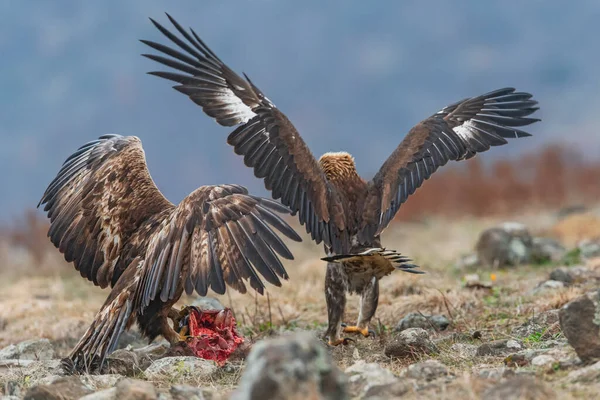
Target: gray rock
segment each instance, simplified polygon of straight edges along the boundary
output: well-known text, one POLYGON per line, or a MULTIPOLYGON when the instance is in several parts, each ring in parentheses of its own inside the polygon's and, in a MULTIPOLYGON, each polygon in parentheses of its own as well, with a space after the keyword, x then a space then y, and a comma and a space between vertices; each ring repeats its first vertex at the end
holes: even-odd
POLYGON ((561 261, 567 252, 560 242, 551 238, 536 237, 532 239, 531 257, 531 261, 535 263, 541 263, 550 261, 555 262, 561 261))
POLYGON ((407 370, 404 372, 403 376, 419 380, 431 381, 441 377, 445 377, 449 375, 448 370, 446 366, 440 362, 436 360, 426 360, 426 361, 413 364, 408 366, 407 370))
POLYGON ((565 285, 562 281, 548 280, 546 281, 541 283, 535 288, 531 291, 531 294, 535 295, 537 294, 554 291, 562 289, 566 286, 565 285))
POLYGON ((414 390, 414 385, 410 381, 402 380, 398 380, 391 383, 380 385, 374 385, 369 388, 362 399, 377 400, 385 400, 396 399, 401 397, 405 395, 414 390))
POLYGON ((477 356, 506 356, 516 351, 523 349, 522 344, 515 340, 498 340, 486 343, 479 346, 476 353, 477 356))
POLYGON ((584 295, 568 303, 561 308, 559 314, 561 329, 570 344, 584 363, 600 360, 600 291, 592 295, 584 295))
POLYGON ((438 352, 438 350, 434 343, 430 339, 428 333, 424 329, 418 328, 409 328, 398 333, 385 345, 384 353, 389 357, 397 357, 401 358, 406 357, 417 357, 423 354, 430 354, 438 352))
POLYGON ((63 400, 78 399, 92 392, 92 390, 82 383, 78 376, 71 376, 69 377, 64 377, 48 385, 37 385, 28 390, 24 397, 24 400, 63 400))
POLYGON ((498 383, 484 391, 482 398, 488 400, 498 400, 517 399, 521 400, 556 399, 554 391, 541 381, 532 377, 522 376, 514 376, 498 383))
POLYGON ((199 297, 192 302, 192 305, 197 307, 202 310, 224 310, 225 308, 220 302, 220 301, 215 298, 209 297, 199 297))
POLYGON ((580 254, 583 259, 588 259, 598 257, 600 257, 600 241, 586 239, 578 243, 578 247, 580 254))
POLYGON ((574 281, 574 277, 569 270, 570 269, 565 267, 561 267, 554 270, 550 273, 549 278, 550 280, 562 282, 566 285, 571 285, 574 281))
POLYGON ((193 376, 196 379, 208 378, 218 370, 218 368, 214 361, 207 360, 196 357, 186 356, 181 357, 167 357, 159 359, 153 362, 144 372, 147 379, 152 380, 164 379, 166 377, 174 379, 179 379, 193 376))
POLYGON ((596 362, 596 363, 571 372, 568 374, 567 378, 570 382, 577 383, 589 383, 596 382, 600 380, 600 362, 596 362))
POLYGON ((376 386, 390 384, 398 381, 398 378, 390 371, 382 367, 376 363, 367 363, 363 360, 360 360, 345 370, 345 374, 347 375, 351 393, 365 395, 371 387, 376 386))
POLYGON ((527 228, 521 224, 512 222, 508 222, 499 226, 485 230, 480 236, 476 245, 476 250, 478 257, 482 264, 491 267, 513 266, 529 262, 531 257, 533 242, 532 238, 527 228))
POLYGON ((401 319, 395 327, 395 331, 400 332, 409 328, 420 328, 430 330, 443 331, 450 325, 450 321, 443 315, 425 315, 413 312, 408 314, 401 319))
POLYGON ((511 332, 513 336, 522 337, 528 337, 536 333, 540 333, 548 330, 550 327, 559 322, 559 309, 553 309, 541 313, 534 316, 521 325, 513 328, 511 332))
POLYGON ((450 348, 451 352, 462 358, 472 358, 476 356, 477 352, 478 346, 470 344, 460 343, 454 343, 450 348))
POLYGON ((254 345, 247 359, 247 365, 238 388, 232 396, 231 400, 268 400, 296 398, 334 399, 347 399, 346 378, 332 361, 328 351, 314 335, 307 333, 295 333, 261 341, 254 345))
POLYGON ((154 361, 164 357, 170 349, 170 344, 166 341, 162 341, 160 342, 151 344, 137 349, 133 349, 133 353, 136 355, 138 364, 139 364, 139 369, 144 370, 148 368, 151 364, 154 361))
POLYGON ((79 399, 81 400, 117 400, 117 390, 115 386, 111 388, 95 392, 84 396, 79 399))
POLYGON ((550 355, 546 354, 542 354, 535 357, 531 360, 531 365, 535 367, 540 367, 545 368, 552 367, 557 361, 555 358, 550 355))
POLYGON ((125 377, 118 374, 103 374, 101 375, 85 375, 81 376, 81 380, 87 386, 95 390, 103 389, 113 387, 120 381, 125 377))
POLYGON ((54 348, 48 339, 35 339, 21 342, 17 344, 10 345, 0 350, 0 360, 16 359, 25 360, 50 360, 54 358, 54 348))
POLYGON ((171 387, 170 392, 173 400, 207 400, 204 394, 204 390, 202 388, 185 385, 175 385, 171 387))
POLYGON ((476 372, 478 377, 484 379, 495 380, 499 380, 514 375, 514 370, 509 368, 503 367, 498 368, 484 368, 482 369, 478 368, 476 372))
POLYGON ((119 399, 144 400, 154 400, 158 398, 157 393, 153 385, 149 382, 127 378, 120 381, 116 386, 116 398, 119 399))
MULTIPOLYGON (((126 349, 119 349, 110 354, 107 358, 106 366, 103 368, 107 373, 118 374, 126 376, 132 376, 142 371, 136 352, 126 349)), ((149 360, 148 365, 152 362, 149 360)))

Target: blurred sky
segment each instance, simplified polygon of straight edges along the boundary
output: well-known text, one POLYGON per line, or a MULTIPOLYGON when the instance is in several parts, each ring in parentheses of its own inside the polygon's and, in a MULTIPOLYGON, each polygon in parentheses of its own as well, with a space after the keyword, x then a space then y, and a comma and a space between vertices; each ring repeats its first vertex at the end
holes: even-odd
POLYGON ((241 183, 259 195, 267 193, 225 142, 230 129, 218 126, 186 97, 173 90, 169 82, 144 74, 160 67, 139 55, 150 50, 137 39, 165 40, 148 20, 150 16, 166 24, 165 11, 196 31, 220 58, 237 72, 246 72, 268 97, 289 116, 316 155, 333 150, 347 150, 355 155, 359 172, 370 178, 413 125, 453 101, 509 85, 533 93, 543 109, 536 115, 544 120, 528 129, 534 136, 488 152, 482 158, 502 157, 537 148, 559 140, 579 147, 590 156, 597 156, 600 145, 600 78, 600 1, 527 0, 381 1, 376 2, 255 0, 251 1, 181 0, 174 2, 141 0, 115 1, 34 1, 0 0, 0 221, 6 221, 34 206, 66 157, 84 143, 108 132, 141 137, 151 173, 162 192, 174 203, 202 184, 241 183))

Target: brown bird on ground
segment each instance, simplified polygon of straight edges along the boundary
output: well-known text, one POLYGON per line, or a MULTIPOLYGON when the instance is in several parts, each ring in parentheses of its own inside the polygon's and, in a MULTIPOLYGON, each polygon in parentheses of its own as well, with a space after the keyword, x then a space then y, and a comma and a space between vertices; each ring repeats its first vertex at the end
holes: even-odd
POLYGON ((189 296, 194 290, 201 296, 205 296, 209 288, 222 295, 228 286, 243 293, 247 291, 246 282, 262 295, 264 286, 259 274, 274 286, 281 286, 280 278, 289 278, 278 256, 293 260, 293 255, 271 227, 295 241, 301 240, 297 233, 275 213, 289 213, 288 209, 275 201, 250 195, 244 187, 236 185, 203 186, 194 191, 176 206, 167 200, 158 189, 150 176, 140 140, 134 136, 106 135, 81 147, 67 159, 56 177, 50 184, 40 201, 51 222, 48 234, 54 244, 84 277, 103 288, 109 286, 113 289, 89 328, 65 361, 67 368, 77 373, 101 369, 107 355, 114 350, 121 333, 137 321, 143 335, 152 340, 160 334, 173 345, 184 339, 168 324, 168 318, 172 319, 176 327, 180 314, 173 306, 185 291, 189 296))
POLYGON ((180 37, 172 33, 155 21, 151 21, 178 49, 150 41, 142 42, 167 56, 148 54, 143 55, 175 70, 149 73, 178 83, 174 88, 202 107, 203 111, 223 126, 239 126, 226 139, 237 154, 242 155, 247 166, 254 169, 255 176, 264 180, 266 188, 295 214, 316 243, 324 243, 327 265, 325 288, 329 325, 326 333, 332 346, 348 342, 341 335, 342 321, 346 300, 346 291, 362 295, 357 325, 344 327, 344 332, 358 332, 366 336, 370 334, 369 323, 378 307, 378 280, 396 270, 420 274, 407 258, 394 251, 382 248, 380 236, 400 207, 415 190, 439 168, 451 160, 467 159, 494 146, 506 144, 508 138, 517 138, 531 135, 517 128, 539 120, 527 117, 538 109, 531 94, 504 88, 451 104, 413 127, 371 180, 367 181, 358 176, 352 155, 344 152, 327 153, 316 160, 288 118, 244 75, 245 79, 236 74, 215 55, 193 30, 186 31, 174 19, 167 15, 180 37))

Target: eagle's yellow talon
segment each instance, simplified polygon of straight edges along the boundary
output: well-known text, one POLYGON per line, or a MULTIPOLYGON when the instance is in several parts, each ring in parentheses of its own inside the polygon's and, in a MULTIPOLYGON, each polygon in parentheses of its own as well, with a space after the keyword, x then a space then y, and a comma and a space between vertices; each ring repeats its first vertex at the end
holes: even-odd
POLYGON ((343 326, 343 331, 347 333, 359 333, 363 335, 365 337, 369 337, 370 335, 374 335, 374 332, 367 327, 363 328, 361 328, 357 326, 345 326, 344 328, 343 326))
POLYGON ((337 346, 341 344, 343 345, 347 345, 351 342, 354 342, 354 340, 350 338, 338 338, 340 339, 333 340, 329 340, 328 343, 331 346, 337 346))
POLYGON ((188 331, 188 327, 186 326, 184 326, 178 334, 179 336, 179 340, 183 342, 186 342, 187 338, 191 337, 188 334, 187 336, 188 331))

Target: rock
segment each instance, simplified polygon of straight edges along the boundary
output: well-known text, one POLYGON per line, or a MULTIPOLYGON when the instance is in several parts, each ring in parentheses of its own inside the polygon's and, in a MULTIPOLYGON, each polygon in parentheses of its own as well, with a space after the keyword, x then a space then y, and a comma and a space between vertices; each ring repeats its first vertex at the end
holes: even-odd
POLYGON ((445 365, 440 362, 436 360, 429 360, 417 363, 409 365, 403 376, 419 380, 431 381, 438 378, 448 376, 448 370, 445 365))
POLYGON ((535 357, 531 360, 531 365, 535 367, 542 367, 546 368, 551 367, 558 361, 555 358, 551 356, 546 354, 542 354, 535 357))
POLYGON ((572 274, 570 272, 568 268, 562 267, 554 270, 550 273, 549 278, 550 280, 555 281, 563 282, 565 285, 569 285, 573 283, 574 282, 574 278, 572 274))
POLYGON ((0 360, 14 359, 25 360, 50 360, 54 358, 54 348, 48 339, 35 339, 21 342, 17 344, 10 345, 0 350, 0 360))
POLYGON ((116 398, 119 399, 144 400, 153 400, 157 399, 157 393, 153 385, 149 382, 144 381, 140 380, 130 379, 122 379, 116 386, 116 398))
POLYGON ((577 383, 589 383, 596 382, 600 380, 600 362, 596 362, 596 363, 580 369, 570 372, 567 378, 570 382, 577 383))
POLYGON ((584 295, 568 303, 561 308, 559 314, 560 324, 562 331, 570 344, 575 350, 580 359, 585 363, 600 360, 600 290, 597 294, 592 295, 584 295))
POLYGON ((478 346, 469 344, 461 343, 454 343, 450 348, 451 352, 459 357, 464 358, 472 358, 476 356, 477 352, 478 346))
POLYGON ((541 283, 535 288, 531 291, 531 294, 539 294, 545 292, 553 291, 563 289, 565 286, 564 282, 552 280, 548 280, 546 281, 541 283))
POLYGON ((109 373, 131 376, 141 371, 140 365, 137 354, 133 351, 125 349, 119 349, 110 354, 107 358, 107 362, 103 370, 109 373))
POLYGON ((116 396, 117 394, 117 389, 114 387, 111 388, 95 392, 84 396, 79 399, 81 400, 117 400, 116 396))
POLYGON ((476 353, 477 356, 505 356, 516 351, 523 349, 523 347, 520 343, 515 340, 497 340, 491 342, 485 343, 479 346, 476 353))
POLYGON ((144 370, 148 368, 152 363, 154 361, 164 357, 170 349, 170 345, 166 340, 161 342, 155 343, 133 350, 133 352, 136 356, 139 364, 139 369, 144 370))
POLYGON ((207 400, 204 394, 204 390, 202 388, 185 385, 175 385, 170 388, 170 393, 172 397, 172 400, 207 400))
POLYGON ((254 345, 247 359, 247 365, 238 388, 230 399, 235 400, 269 400, 294 398, 299 399, 347 399, 346 378, 332 361, 328 351, 313 334, 303 332, 260 341, 254 345))
POLYGON ((220 302, 220 301, 215 298, 209 297, 199 297, 192 302, 192 305, 197 307, 201 310, 224 310, 225 308, 220 302))
POLYGON ((380 385, 374 385, 369 388, 366 392, 363 398, 371 400, 383 400, 396 399, 401 397, 413 391, 414 387, 412 383, 408 381, 400 380, 391 383, 380 385))
POLYGON ((482 264, 491 267, 513 266, 529 262, 531 258, 531 254, 533 243, 532 238, 527 228, 523 225, 518 223, 509 222, 496 227, 485 230, 480 236, 476 245, 476 249, 478 257, 482 264))
POLYGON ((461 270, 466 270, 473 269, 479 266, 480 266, 480 261, 477 255, 478 254, 473 253, 472 254, 468 254, 460 257, 456 262, 455 264, 455 268, 461 270))
POLYGON ((24 400, 63 400, 78 399, 92 392, 92 390, 83 384, 77 376, 71 376, 69 377, 64 377, 49 385, 37 385, 28 390, 24 397, 24 400))
POLYGON ((510 376, 514 376, 514 371, 509 368, 502 367, 500 368, 489 368, 477 369, 477 375, 479 378, 493 380, 499 380, 510 376))
POLYGON ((446 317, 442 315, 425 315, 418 313, 409 313, 400 320, 396 326, 395 331, 399 332, 405 330, 409 328, 416 328, 429 329, 439 331, 443 331, 450 325, 450 321, 446 317))
POLYGON ((556 240, 551 238, 536 237, 532 239, 531 255, 530 261, 534 263, 542 263, 550 261, 555 262, 559 262, 565 255, 567 251, 562 245, 561 243, 556 240))
POLYGON ((185 356, 183 357, 167 357, 159 359, 154 362, 143 372, 147 379, 152 380, 164 379, 166 377, 174 379, 179 379, 192 376, 196 379, 208 379, 212 374, 216 372, 218 368, 215 362, 195 357, 185 356))
POLYGON ((492 286, 491 282, 482 282, 478 274, 469 274, 464 277, 465 285, 466 288, 477 289, 482 289, 491 290, 492 286))
POLYGON ((398 378, 390 371, 382 367, 376 363, 367 363, 363 360, 360 360, 345 370, 346 376, 347 374, 351 393, 365 395, 370 388, 374 386, 390 384, 398 381, 398 378))
POLYGON ((578 248, 582 259, 588 259, 598 257, 600 257, 600 241, 586 239, 578 243, 578 248))
POLYGON ((548 330, 548 328, 559 322, 559 311, 560 310, 556 309, 546 311, 534 316, 520 326, 513 328, 511 332, 513 336, 522 337, 528 337, 532 335, 537 333, 541 333, 548 330))
POLYGON ((429 354, 436 353, 438 350, 434 343, 430 339, 428 333, 424 329, 418 328, 410 328, 397 333, 386 345, 384 351, 385 355, 389 357, 416 357, 425 354, 429 354))
POLYGON ((103 374, 101 375, 85 375, 81 377, 82 382, 87 386, 95 390, 103 389, 113 387, 120 381, 125 377, 118 374, 103 374))
POLYGON ((552 389, 550 388, 540 380, 536 380, 535 378, 524 376, 514 376, 504 381, 500 381, 493 386, 485 390, 481 398, 488 400, 505 400, 509 399, 530 400, 546 399, 547 400, 556 399, 556 396, 552 389))

